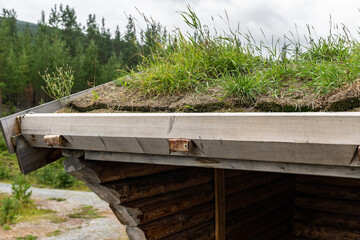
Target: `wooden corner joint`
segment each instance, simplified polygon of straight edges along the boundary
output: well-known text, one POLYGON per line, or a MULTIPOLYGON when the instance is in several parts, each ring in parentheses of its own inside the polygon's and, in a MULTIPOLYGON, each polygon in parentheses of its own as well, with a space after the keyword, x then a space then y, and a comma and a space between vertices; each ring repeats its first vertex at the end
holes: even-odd
POLYGON ((168 140, 169 146, 169 152, 185 152, 187 153, 193 150, 196 146, 192 140, 191 139, 183 138, 174 138, 168 140))
POLYGON ((60 146, 67 142, 65 138, 61 135, 45 135, 44 137, 44 141, 46 145, 51 146, 60 146))

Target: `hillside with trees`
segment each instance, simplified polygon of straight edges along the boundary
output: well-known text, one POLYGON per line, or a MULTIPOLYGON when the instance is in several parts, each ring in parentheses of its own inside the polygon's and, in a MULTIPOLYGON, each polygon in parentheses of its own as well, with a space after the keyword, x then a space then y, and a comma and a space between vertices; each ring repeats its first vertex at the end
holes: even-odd
POLYGON ((75 9, 67 5, 54 5, 47 18, 44 10, 41 14, 41 18, 36 26, 17 20, 16 10, 3 9, 0 18, 0 98, 6 109, 0 110, 4 115, 4 112, 11 112, 36 105, 42 102, 50 100, 40 87, 45 84, 40 75, 46 71, 50 73, 56 71, 56 68, 65 65, 71 66, 74 71, 75 82, 72 91, 75 92, 113 80, 118 76, 125 74, 130 70, 135 68, 150 51, 154 42, 154 35, 166 38, 166 31, 160 24, 148 19, 145 29, 137 29, 133 17, 128 15, 127 22, 123 24, 126 28, 125 32, 120 32, 119 25, 113 34, 108 29, 104 18, 100 19, 99 24, 96 14, 89 14, 85 26, 81 25, 77 18, 75 9))

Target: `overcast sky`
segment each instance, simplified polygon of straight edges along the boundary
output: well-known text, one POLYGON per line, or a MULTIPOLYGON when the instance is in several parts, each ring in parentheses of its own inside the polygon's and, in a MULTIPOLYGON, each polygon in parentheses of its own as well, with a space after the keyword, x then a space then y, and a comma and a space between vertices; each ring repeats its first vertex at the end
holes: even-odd
POLYGON ((319 35, 326 34, 329 30, 329 22, 331 13, 333 23, 344 24, 355 34, 358 26, 360 23, 360 1, 350 0, 295 0, 291 1, 285 0, 210 0, 192 0, 188 1, 182 0, 91 0, 64 0, 60 1, 52 0, 0 0, 0 8, 15 9, 19 20, 21 20, 37 23, 40 18, 43 9, 47 17, 54 4, 60 4, 67 5, 74 7, 79 21, 85 25, 88 14, 95 13, 99 23, 103 16, 107 26, 113 32, 118 24, 123 30, 127 22, 125 14, 134 16, 135 18, 140 19, 140 15, 136 9, 166 26, 168 30, 179 28, 185 30, 185 26, 178 11, 185 11, 188 3, 194 9, 203 23, 209 25, 211 29, 215 26, 218 31, 226 29, 226 23, 218 17, 223 16, 226 9, 233 28, 239 23, 242 31, 249 29, 257 38, 261 36, 260 27, 268 35, 282 36, 290 31, 295 32, 295 23, 298 27, 299 35, 303 35, 306 31, 306 24, 313 25, 319 35), (212 15, 214 18, 214 23, 212 20, 212 15))

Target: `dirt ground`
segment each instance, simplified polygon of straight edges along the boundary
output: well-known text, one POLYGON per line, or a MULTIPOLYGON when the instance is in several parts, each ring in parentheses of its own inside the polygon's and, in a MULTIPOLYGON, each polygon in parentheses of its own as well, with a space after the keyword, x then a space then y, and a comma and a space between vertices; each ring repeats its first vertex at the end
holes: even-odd
MULTIPOLYGON (((0 239, 5 240, 16 239, 20 237, 24 237, 30 235, 37 237, 36 239, 59 240, 81 239, 118 240, 127 240, 124 226, 121 225, 106 204, 99 204, 99 198, 92 201, 88 198, 98 198, 95 194, 88 192, 84 192, 83 197, 85 205, 81 203, 81 195, 77 197, 75 191, 69 191, 65 194, 65 190, 40 189, 41 193, 37 193, 37 188, 33 188, 33 200, 38 208, 46 209, 54 211, 54 212, 32 220, 18 223, 10 226, 12 230, 5 230, 0 226, 0 239), (103 216, 98 218, 72 218, 68 215, 78 212, 80 208, 85 207, 93 206, 93 209, 98 209, 97 216, 103 216)), ((7 188, 5 191, 2 182, 0 185, 0 192, 7 192, 7 188)))

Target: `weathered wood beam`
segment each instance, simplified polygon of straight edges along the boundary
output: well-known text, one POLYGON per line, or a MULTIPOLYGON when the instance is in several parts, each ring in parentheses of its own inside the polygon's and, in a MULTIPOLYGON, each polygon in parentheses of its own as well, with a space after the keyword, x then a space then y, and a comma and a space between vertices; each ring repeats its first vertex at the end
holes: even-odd
POLYGON ((210 240, 214 239, 214 223, 213 221, 209 221, 198 225, 192 228, 181 231, 174 234, 166 237, 161 240, 189 240, 187 239, 196 240, 210 240))
POLYGON ((242 226, 231 232, 226 236, 228 240, 248 239, 252 238, 258 235, 263 232, 267 231, 272 228, 273 228, 282 223, 285 221, 290 221, 292 212, 292 208, 282 208, 279 210, 277 210, 261 218, 257 219, 242 226))
POLYGON ((341 214, 334 214, 323 212, 308 210, 301 209, 299 210, 295 210, 294 215, 294 220, 297 221, 305 223, 309 225, 316 226, 331 226, 339 228, 352 229, 356 230, 360 229, 360 216, 356 216, 341 214))
POLYGON ((116 192, 118 197, 121 203, 133 201, 139 199, 151 197, 159 194, 163 194, 172 191, 176 191, 190 187, 195 186, 213 181, 213 175, 210 169, 184 168, 186 169, 182 169, 165 172, 136 178, 132 178, 119 181, 112 182, 101 184, 106 188, 116 192))
POLYGON ((153 197, 130 202, 119 205, 115 205, 111 207, 117 217, 122 224, 132 226, 136 226, 150 222, 160 218, 165 217, 180 211, 199 205, 206 203, 214 199, 214 188, 212 183, 208 183, 197 186, 181 190, 159 195, 153 197))
POLYGON ((207 140, 237 141, 248 142, 269 142, 292 143, 359 145, 360 141, 360 112, 322 113, 316 113, 154 113, 84 114, 29 114, 24 116, 21 122, 22 134, 56 134, 76 136, 86 135, 91 136, 116 137, 120 136, 126 138, 161 138, 165 139, 174 138, 186 138, 194 141, 202 139, 207 140))
POLYGON ((226 201, 226 212, 230 212, 240 208, 245 208, 255 203, 275 196, 293 188, 295 182, 291 178, 287 177, 283 177, 285 178, 278 179, 270 182, 266 184, 262 185, 243 191, 227 196, 226 201))
POLYGON ((22 133, 32 147, 47 147, 43 140, 44 135, 51 133, 61 135, 68 141, 62 148, 152 154, 169 155, 169 139, 176 138, 185 138, 197 145, 192 152, 172 152, 171 155, 184 155, 213 158, 242 159, 268 161, 338 165, 349 166, 360 143, 360 113, 313 113, 309 114, 239 113, 213 113, 195 114, 161 113, 134 114, 122 113, 120 114, 33 114, 25 115, 21 121, 22 133))
POLYGON ((125 163, 113 162, 97 161, 93 161, 81 160, 77 158, 68 158, 64 163, 65 170, 80 180, 89 183, 101 183, 120 180, 124 179, 148 175, 172 170, 181 168, 176 166, 159 165, 149 164, 125 163))
POLYGON ((44 166, 62 157, 61 149, 35 149, 31 147, 21 134, 13 137, 13 141, 14 141, 20 170, 23 174, 27 174, 44 166))
POLYGON ((116 153, 112 152, 107 152, 85 151, 85 158, 89 160, 95 160, 121 162, 157 164, 180 166, 189 166, 210 168, 235 169, 239 170, 258 171, 268 172, 287 173, 311 175, 344 177, 349 178, 360 178, 360 168, 347 166, 348 167, 330 165, 310 164, 286 163, 275 162, 253 161, 238 159, 205 158, 185 156, 166 156, 143 154, 116 153))
POLYGON ((210 202, 202 205, 187 209, 183 211, 177 213, 157 220, 141 226, 142 227, 136 227, 128 226, 126 229, 129 239, 130 240, 145 240, 149 239, 156 240, 164 238, 172 234, 183 231, 192 227, 198 225, 202 223, 207 222, 214 218, 214 203, 210 202))
POLYGON ((358 201, 349 201, 338 199, 330 199, 318 198, 310 196, 297 196, 295 199, 295 207, 302 209, 312 210, 334 214, 343 214, 355 216, 360 216, 360 212, 359 203, 358 201))
POLYGON ((283 208, 291 206, 293 202, 294 197, 294 193, 290 190, 291 191, 286 191, 269 198, 263 200, 255 203, 245 208, 238 209, 229 213, 228 211, 226 219, 227 221, 227 225, 226 232, 229 233, 235 231, 245 225, 249 223, 262 218, 271 213, 283 208))
POLYGON ((295 237, 303 237, 307 239, 325 239, 337 240, 352 239, 360 239, 360 232, 358 231, 354 231, 353 229, 341 228, 332 227, 326 226, 319 226, 309 225, 297 222, 296 221, 294 228, 294 233, 295 237))
POLYGON ((296 184, 295 188, 298 194, 301 195, 310 195, 315 197, 332 199, 336 199, 353 200, 359 202, 360 200, 360 188, 352 187, 344 187, 324 185, 308 184, 296 184))
POLYGON ((214 169, 214 174, 215 196, 215 240, 225 240, 225 233, 226 225, 225 218, 226 220, 225 198, 226 194, 225 183, 225 174, 224 169, 214 169))

